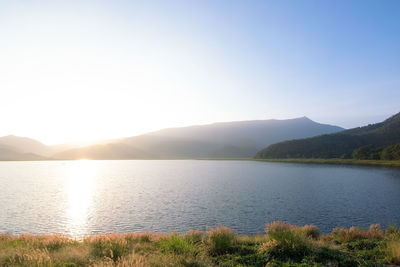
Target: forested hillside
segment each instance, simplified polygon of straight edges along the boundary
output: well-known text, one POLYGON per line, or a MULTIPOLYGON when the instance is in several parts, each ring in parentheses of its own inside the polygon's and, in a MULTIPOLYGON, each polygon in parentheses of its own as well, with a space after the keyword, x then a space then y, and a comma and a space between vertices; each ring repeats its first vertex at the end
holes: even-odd
POLYGON ((273 144, 262 150, 256 154, 256 158, 345 158, 368 159, 400 159, 400 124, 400 112, 383 122, 343 131, 338 133, 323 135, 315 137, 303 139, 287 141, 273 144))

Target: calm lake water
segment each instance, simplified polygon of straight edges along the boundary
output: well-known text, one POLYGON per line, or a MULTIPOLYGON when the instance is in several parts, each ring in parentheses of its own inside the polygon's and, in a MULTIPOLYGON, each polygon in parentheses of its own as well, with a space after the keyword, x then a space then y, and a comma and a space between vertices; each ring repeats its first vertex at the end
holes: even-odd
POLYGON ((400 170, 384 168, 290 163, 277 163, 242 161, 203 161, 197 160, 155 161, 61 161, 39 162, 0 162, 0 233, 62 233, 75 236, 111 232, 169 232, 174 231, 181 232, 193 229, 206 229, 220 225, 227 225, 243 235, 263 232, 265 223, 277 220, 287 221, 294 224, 315 224, 324 232, 330 231, 336 226, 348 227, 354 225, 366 227, 373 223, 379 223, 384 227, 391 224, 400 225, 400 170))

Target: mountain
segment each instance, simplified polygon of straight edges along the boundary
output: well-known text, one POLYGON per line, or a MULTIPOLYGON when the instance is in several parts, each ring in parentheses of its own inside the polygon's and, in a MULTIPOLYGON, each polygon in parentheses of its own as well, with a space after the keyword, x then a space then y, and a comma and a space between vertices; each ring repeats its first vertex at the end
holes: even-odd
POLYGON ((340 131, 344 129, 336 126, 317 123, 305 117, 283 120, 262 120, 230 122, 224 122, 205 125, 165 129, 150 133, 118 140, 118 143, 125 144, 153 154, 156 158, 241 158, 252 157, 257 151, 270 144, 285 140, 308 137, 340 131))
POLYGON ((25 137, 21 137, 12 135, 7 135, 9 136, 0 137, 0 145, 4 145, 7 146, 20 153, 32 153, 42 155, 48 155, 51 153, 50 148, 36 140, 29 138, 25 137))
POLYGON ((100 144, 80 148, 70 149, 53 155, 53 159, 67 160, 78 159, 105 159, 109 160, 126 159, 137 159, 150 158, 154 157, 150 154, 141 150, 122 144, 100 144))
POLYGON ((25 160, 41 160, 45 159, 44 157, 31 153, 21 153, 9 146, 0 144, 0 161, 6 161, 25 160))
POLYGON ((7 146, 0 153, 0 158, 14 158, 19 159, 24 157, 28 159, 32 158, 71 159, 174 159, 201 158, 245 158, 252 157, 259 150, 273 143, 291 139, 308 137, 341 131, 340 127, 317 123, 305 117, 295 119, 281 120, 264 120, 229 122, 224 122, 205 125, 165 129, 137 136, 119 139, 109 140, 85 146, 69 144, 52 146, 47 146, 35 140, 24 137, 10 136, 0 137, 0 145, 7 146))
POLYGON ((66 151, 72 149, 74 149, 85 146, 82 144, 63 144, 47 146, 40 142, 36 140, 27 137, 23 137, 12 135, 5 136, 1 137, 0 138, 0 156, 0 160, 9 160, 9 158, 14 158, 17 160, 32 160, 45 159, 49 157, 62 151, 66 151))
POLYGON ((347 130, 337 133, 318 136, 316 137, 282 142, 271 145, 257 153, 255 158, 339 158, 341 157, 346 158, 354 156, 357 157, 357 153, 367 150, 371 153, 378 153, 383 147, 392 145, 396 143, 400 143, 400 112, 383 122, 347 130))

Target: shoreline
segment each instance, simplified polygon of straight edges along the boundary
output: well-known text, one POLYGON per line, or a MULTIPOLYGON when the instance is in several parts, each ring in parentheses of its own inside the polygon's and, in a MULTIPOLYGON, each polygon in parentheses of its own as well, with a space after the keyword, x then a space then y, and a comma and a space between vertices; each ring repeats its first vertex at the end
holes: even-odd
POLYGON ((346 159, 334 158, 330 159, 314 158, 287 158, 283 159, 273 158, 269 159, 247 158, 184 158, 146 159, 140 159, 49 159, 27 160, 0 160, 0 162, 40 162, 47 161, 51 162, 58 161, 80 161, 84 160, 91 161, 130 161, 128 160, 145 161, 149 160, 153 161, 172 160, 176 161, 195 160, 223 161, 249 161, 270 162, 293 163, 318 164, 345 165, 373 166, 389 167, 394 168, 400 168, 400 160, 366 160, 346 159))
POLYGON ((211 160, 242 161, 248 161, 271 162, 294 163, 316 164, 320 164, 343 165, 348 165, 371 166, 376 166, 387 167, 400 168, 400 160, 395 160, 391 161, 385 160, 364 160, 346 159, 334 158, 330 159, 310 158, 298 158, 276 159, 278 158, 270 159, 246 158, 204 158, 198 160, 211 160))

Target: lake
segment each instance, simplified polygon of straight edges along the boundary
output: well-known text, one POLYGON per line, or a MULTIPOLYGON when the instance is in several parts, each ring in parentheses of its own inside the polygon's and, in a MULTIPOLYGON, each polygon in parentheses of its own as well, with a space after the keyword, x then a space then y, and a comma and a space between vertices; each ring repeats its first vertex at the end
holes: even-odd
POLYGON ((221 225, 229 226, 241 234, 263 233, 265 223, 278 220, 300 225, 309 224, 317 225, 323 232, 331 231, 335 226, 348 227, 354 225, 365 227, 379 222, 383 227, 400 224, 400 170, 376 167, 242 161, 170 160, 88 161, 0 162, 0 233, 61 233, 77 237, 85 235, 113 232, 182 232, 194 229, 203 230, 221 225))

